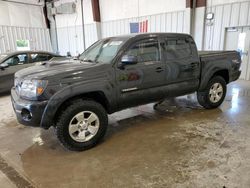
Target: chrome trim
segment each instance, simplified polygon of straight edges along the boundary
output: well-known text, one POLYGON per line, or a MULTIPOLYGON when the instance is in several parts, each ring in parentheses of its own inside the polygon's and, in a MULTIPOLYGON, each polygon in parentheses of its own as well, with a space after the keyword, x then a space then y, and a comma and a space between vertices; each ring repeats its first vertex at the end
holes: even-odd
POLYGON ((122 92, 126 92, 133 91, 139 89, 136 87, 132 88, 123 89, 122 92))

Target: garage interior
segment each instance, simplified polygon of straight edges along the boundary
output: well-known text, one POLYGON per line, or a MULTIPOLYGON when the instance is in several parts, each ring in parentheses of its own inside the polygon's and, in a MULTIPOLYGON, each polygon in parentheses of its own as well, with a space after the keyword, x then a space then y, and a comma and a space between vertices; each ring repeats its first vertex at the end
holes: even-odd
POLYGON ((8 188, 21 187, 142 187, 150 188, 155 187, 219 187, 224 188, 239 187, 246 188, 250 187, 250 113, 250 0, 125 0, 0 0, 0 54, 14 52, 19 50, 42 51, 52 52, 64 56, 77 56, 99 39, 114 36, 136 33, 165 32, 190 34, 195 40, 198 50, 211 51, 236 50, 240 52, 242 61, 241 68, 242 72, 238 80, 227 85, 227 94, 223 103, 219 108, 207 110, 199 105, 196 98, 196 93, 175 98, 167 99, 155 109, 153 103, 128 109, 109 115, 109 124, 107 133, 102 142, 92 149, 81 152, 75 152, 64 149, 54 135, 55 131, 52 127, 48 130, 32 127, 24 126, 18 123, 11 102, 10 92, 0 93, 0 187, 8 188), (19 46, 20 41, 26 44, 19 46))

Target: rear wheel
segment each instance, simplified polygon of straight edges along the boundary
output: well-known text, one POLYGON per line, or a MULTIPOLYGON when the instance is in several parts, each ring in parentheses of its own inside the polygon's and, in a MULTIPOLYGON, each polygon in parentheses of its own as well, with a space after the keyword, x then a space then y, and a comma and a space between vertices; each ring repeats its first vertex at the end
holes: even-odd
POLYGON ((107 128, 108 122, 108 118, 105 110, 102 105, 94 101, 88 100, 76 100, 65 110, 61 114, 57 122, 56 127, 57 136, 59 140, 62 144, 64 146, 70 150, 79 151, 85 150, 94 147, 104 136, 107 128))
POLYGON ((197 93, 197 97, 199 104, 203 106, 204 108, 209 109, 216 108, 221 105, 224 100, 226 93, 226 91, 227 89, 225 80, 220 76, 214 76, 209 82, 207 86, 204 91, 198 91, 197 93))

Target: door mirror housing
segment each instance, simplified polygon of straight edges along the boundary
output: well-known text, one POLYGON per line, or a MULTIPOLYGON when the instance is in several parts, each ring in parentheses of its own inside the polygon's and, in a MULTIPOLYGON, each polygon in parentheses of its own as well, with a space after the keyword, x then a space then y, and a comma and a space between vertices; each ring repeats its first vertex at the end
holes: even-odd
POLYGON ((1 65, 0 63, 0 68, 3 70, 8 67, 10 66, 6 63, 2 63, 1 65))
POLYGON ((123 57, 122 55, 121 62, 123 65, 128 65, 137 64, 138 62, 138 60, 136 56, 130 55, 124 55, 123 57))

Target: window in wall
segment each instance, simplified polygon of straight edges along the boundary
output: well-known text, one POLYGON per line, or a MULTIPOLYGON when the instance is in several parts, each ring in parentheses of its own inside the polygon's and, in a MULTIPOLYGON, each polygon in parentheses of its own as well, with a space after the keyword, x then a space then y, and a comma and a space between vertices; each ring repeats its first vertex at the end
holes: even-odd
POLYGON ((167 59, 177 59, 190 57, 191 53, 191 48, 188 40, 184 39, 167 39, 166 42, 165 48, 167 59))
POLYGON ((16 40, 16 44, 17 48, 18 51, 25 50, 30 50, 30 45, 29 40, 16 40))
POLYGON ((129 49, 126 53, 128 55, 132 55, 137 57, 139 63, 141 62, 158 61, 160 60, 160 56, 159 49, 158 41, 155 39, 150 39, 152 40, 148 40, 140 41, 138 42, 129 49))

